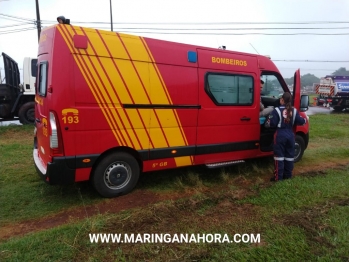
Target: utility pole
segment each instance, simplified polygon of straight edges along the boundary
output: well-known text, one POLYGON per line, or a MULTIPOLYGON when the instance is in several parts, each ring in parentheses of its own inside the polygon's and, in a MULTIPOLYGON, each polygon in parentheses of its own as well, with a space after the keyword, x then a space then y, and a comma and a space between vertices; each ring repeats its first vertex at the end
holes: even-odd
POLYGON ((113 25, 112 10, 112 0, 110 0, 110 10, 111 24, 111 30, 113 33, 113 25))
POLYGON ((36 0, 36 15, 37 19, 36 22, 38 33, 38 40, 39 42, 41 31, 41 22, 40 18, 39 5, 38 0, 36 0))

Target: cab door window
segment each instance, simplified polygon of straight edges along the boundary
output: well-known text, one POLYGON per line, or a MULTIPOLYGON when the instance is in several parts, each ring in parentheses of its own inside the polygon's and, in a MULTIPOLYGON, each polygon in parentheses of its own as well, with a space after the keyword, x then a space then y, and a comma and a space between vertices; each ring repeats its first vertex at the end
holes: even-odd
POLYGON ((209 95, 216 105, 252 105, 253 101, 253 96, 254 84, 253 86, 254 81, 252 76, 240 75, 226 74, 208 73, 206 76, 206 93, 209 95))
POLYGON ((32 77, 36 77, 37 73, 37 59, 32 59, 31 62, 31 75, 32 77))
POLYGON ((46 62, 42 62, 41 64, 40 62, 39 73, 39 79, 38 92, 40 96, 46 96, 47 90, 47 75, 48 63, 46 62))
POLYGON ((261 78, 264 82, 264 85, 262 90, 261 91, 261 95, 264 96, 270 97, 277 98, 281 97, 284 91, 282 86, 276 75, 262 75, 261 78))

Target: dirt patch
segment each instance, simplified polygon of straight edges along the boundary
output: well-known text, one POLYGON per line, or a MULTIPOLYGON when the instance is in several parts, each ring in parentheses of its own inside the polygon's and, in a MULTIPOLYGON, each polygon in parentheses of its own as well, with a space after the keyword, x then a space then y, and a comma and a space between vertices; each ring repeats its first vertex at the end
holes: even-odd
MULTIPOLYGON (((113 231, 113 229, 118 228, 118 232, 123 232, 127 233, 132 232, 142 233, 157 232, 170 232, 173 230, 181 232, 180 229, 188 227, 197 232, 206 232, 214 227, 220 228, 220 225, 240 220, 245 222, 245 218, 258 218, 257 214, 258 207, 251 204, 240 204, 236 202, 231 192, 221 193, 206 192, 206 193, 175 201, 163 202, 145 208, 140 210, 135 210, 130 217, 126 220, 121 221, 117 220, 109 221, 106 226, 106 232, 113 231), (194 230, 195 227, 199 227, 201 230, 194 230)), ((184 233, 188 230, 182 230, 184 233)))
POLYGON ((328 231, 333 234, 335 233, 335 229, 330 226, 321 220, 331 209, 337 206, 345 206, 349 205, 349 198, 347 199, 332 200, 323 205, 319 205, 312 208, 308 208, 296 213, 279 218, 275 219, 275 220, 280 222, 284 225, 289 226, 294 226, 299 227, 303 229, 307 238, 310 242, 314 242, 322 246, 326 246, 332 248, 336 247, 325 238, 318 235, 318 231, 328 231))
POLYGON ((162 201, 166 200, 177 199, 183 196, 182 194, 168 194, 164 196, 147 191, 137 190, 131 194, 130 194, 112 199, 106 199, 104 202, 84 207, 80 207, 58 213, 39 219, 24 221, 14 224, 10 224, 0 228, 0 240, 4 240, 16 236, 47 229, 69 223, 69 222, 88 218, 98 214, 114 213, 133 208, 142 207, 162 201))
MULTIPOLYGON (((260 219, 259 212, 259 207, 251 204, 240 204, 235 201, 235 196, 228 190, 225 192, 207 192, 196 195, 186 199, 181 199, 177 201, 163 202, 148 207, 141 210, 135 210, 128 219, 122 221, 115 219, 108 221, 103 229, 106 232, 114 232, 116 228, 118 233, 128 234, 133 231, 142 234, 152 232, 165 232, 172 235, 187 231, 189 235, 194 232, 200 232, 208 234, 223 232, 231 237, 236 233, 247 232, 261 232, 258 229, 258 223, 250 223, 246 221, 257 221, 260 219)), ((156 254, 157 261, 167 261, 175 255, 176 259, 170 261, 198 261, 210 259, 210 248, 214 249, 217 244, 213 243, 206 247, 191 248, 189 253, 188 251, 189 245, 184 246, 176 243, 172 243, 170 250, 164 248, 163 244, 150 245, 145 248, 136 244, 128 244, 128 248, 122 248, 124 244, 118 242, 114 248, 121 247, 126 260, 135 261, 153 261, 151 254, 156 254), (163 249, 160 253, 158 248, 163 249)), ((268 245, 264 240, 260 245, 268 245)), ((85 259, 83 256, 78 259, 85 259)))
MULTIPOLYGON (((171 193, 163 193, 159 194, 144 190, 136 190, 130 194, 112 199, 108 199, 103 202, 84 207, 80 207, 67 210, 39 219, 24 221, 3 226, 0 231, 0 240, 5 240, 15 236, 24 235, 28 233, 53 228, 74 221, 85 219, 98 214, 117 213, 123 210, 142 207, 168 200, 173 200, 184 199, 197 193, 194 186, 193 190, 186 190, 181 192, 171 193)), ((237 205, 232 202, 257 194, 260 189, 272 186, 269 181, 271 174, 259 174, 257 180, 246 179, 243 175, 237 177, 222 187, 218 187, 214 189, 203 189, 203 194, 212 194, 226 190, 226 192, 216 199, 212 206, 218 205, 211 210, 214 210, 210 219, 223 220, 231 218, 232 214, 237 214, 244 215, 246 220, 251 214, 245 212, 251 208, 237 205), (228 188, 233 185, 237 190, 232 190, 228 188), (250 189, 255 186, 254 190, 250 189)), ((348 160, 339 160, 325 163, 321 163, 315 166, 295 166, 294 175, 299 176, 309 176, 324 175, 324 170, 333 168, 344 169, 348 164, 348 160)), ((202 200, 191 199, 191 205, 199 204, 203 204, 202 200)), ((186 211, 190 209, 190 205, 185 205, 186 211)), ((303 221, 305 228, 307 225, 307 219, 303 221)), ((173 209, 168 216, 173 217, 173 209)))
POLYGON ((13 127, 8 127, 7 126, 6 131, 1 131, 0 134, 0 145, 4 145, 17 144, 26 145, 29 141, 33 141, 34 132, 34 126, 23 129, 23 126, 11 126, 13 127), (30 131, 27 129, 32 129, 32 131, 28 132, 30 131))
POLYGON ((324 175, 328 169, 336 169, 343 170, 348 167, 349 163, 349 159, 333 159, 329 160, 327 159, 326 161, 318 162, 317 161, 316 166, 312 165, 304 166, 300 166, 296 164, 293 174, 295 176, 300 176, 298 175, 307 176, 324 175))

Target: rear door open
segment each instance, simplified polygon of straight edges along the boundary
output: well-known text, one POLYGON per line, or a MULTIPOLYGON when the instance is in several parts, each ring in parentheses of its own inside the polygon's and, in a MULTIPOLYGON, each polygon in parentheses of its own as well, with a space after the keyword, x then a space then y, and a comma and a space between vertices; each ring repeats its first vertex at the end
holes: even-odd
POLYGON ((49 102, 47 98, 48 80, 48 70, 49 64, 47 60, 41 58, 38 67, 38 74, 36 86, 36 97, 35 95, 36 108, 35 119, 37 131, 36 135, 37 139, 37 144, 38 156, 43 166, 43 167, 47 168, 47 163, 51 161, 50 156, 50 138, 49 121, 48 104, 49 102))

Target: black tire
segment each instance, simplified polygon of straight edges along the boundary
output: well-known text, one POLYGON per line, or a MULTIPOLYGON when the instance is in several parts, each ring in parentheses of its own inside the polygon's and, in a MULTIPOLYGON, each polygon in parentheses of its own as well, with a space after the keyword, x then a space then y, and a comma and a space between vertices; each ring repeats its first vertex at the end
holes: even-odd
POLYGON ((27 124, 34 124, 35 120, 35 102, 28 102, 21 106, 21 107, 18 114, 20 122, 24 125, 27 124))
POLYGON ((305 149, 305 144, 304 140, 300 135, 296 135, 295 140, 295 151, 294 162, 296 162, 300 161, 304 153, 305 149))
POLYGON ((344 108, 341 106, 335 106, 333 107, 334 111, 339 112, 341 112, 344 108))
POLYGON ((129 154, 122 152, 115 152, 105 156, 98 162, 96 167, 93 172, 92 177, 92 183, 97 192, 104 197, 110 198, 129 193, 136 185, 138 181, 140 173, 139 165, 137 161, 134 157, 129 154))

